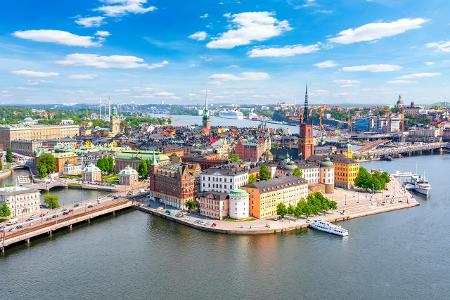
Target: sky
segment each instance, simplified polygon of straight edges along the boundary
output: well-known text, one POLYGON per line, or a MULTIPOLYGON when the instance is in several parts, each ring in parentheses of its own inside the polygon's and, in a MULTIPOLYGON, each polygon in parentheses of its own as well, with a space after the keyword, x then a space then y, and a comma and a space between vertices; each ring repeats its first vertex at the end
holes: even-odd
POLYGON ((307 83, 311 104, 394 104, 400 94, 407 103, 414 100, 418 105, 450 100, 450 2, 446 0, 236 0, 200 0, 192 1, 170 0, 13 0, 3 0, 0 5, 0 104, 98 103, 109 98, 115 103, 151 103, 198 104, 203 102, 206 88, 209 103, 266 104, 302 102, 307 83))

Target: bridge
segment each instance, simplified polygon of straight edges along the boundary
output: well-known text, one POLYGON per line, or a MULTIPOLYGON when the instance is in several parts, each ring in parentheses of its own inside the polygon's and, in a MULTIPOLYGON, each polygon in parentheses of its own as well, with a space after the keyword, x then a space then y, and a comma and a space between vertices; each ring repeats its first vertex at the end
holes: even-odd
POLYGON ((78 181, 74 179, 65 179, 63 180, 59 180, 47 182, 41 182, 28 185, 25 186, 28 188, 38 190, 44 190, 48 191, 56 187, 68 187, 70 183, 75 183, 78 181))
POLYGON ((64 216, 61 212, 57 212, 51 217, 42 217, 41 220, 32 221, 33 224, 29 225, 24 224, 22 229, 7 232, 6 230, 0 231, 0 249, 3 253, 6 247, 22 242, 31 243, 31 239, 39 236, 46 235, 51 236, 54 231, 66 228, 72 229, 73 225, 84 222, 90 223, 91 219, 108 214, 115 214, 116 212, 133 206, 133 202, 125 199, 118 200, 109 200, 99 204, 75 208, 71 212, 64 216))
POLYGON ((417 144, 392 147, 388 147, 377 149, 371 150, 364 153, 362 155, 374 158, 379 157, 396 155, 401 154, 411 155, 418 154, 420 155, 424 152, 429 152, 433 153, 434 151, 438 150, 442 152, 444 148, 448 147, 448 143, 444 142, 437 142, 433 143, 417 144))
POLYGON ((375 149, 379 146, 387 143, 391 141, 389 140, 375 140, 364 145, 364 146, 357 150, 355 152, 356 155, 364 153, 371 151, 375 149))

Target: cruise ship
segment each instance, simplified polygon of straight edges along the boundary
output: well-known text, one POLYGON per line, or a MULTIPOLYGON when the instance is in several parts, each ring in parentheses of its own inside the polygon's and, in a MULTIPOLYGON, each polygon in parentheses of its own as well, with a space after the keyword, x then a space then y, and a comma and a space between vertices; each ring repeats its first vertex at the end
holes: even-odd
POLYGON ((232 119, 237 119, 241 120, 244 119, 244 116, 242 112, 238 111, 228 110, 224 110, 226 111, 222 111, 219 113, 219 117, 223 118, 232 119))
POLYGON ((318 230, 333 234, 340 236, 347 236, 349 235, 348 230, 345 229, 341 227, 325 221, 321 220, 314 220, 314 221, 310 223, 310 227, 318 230))

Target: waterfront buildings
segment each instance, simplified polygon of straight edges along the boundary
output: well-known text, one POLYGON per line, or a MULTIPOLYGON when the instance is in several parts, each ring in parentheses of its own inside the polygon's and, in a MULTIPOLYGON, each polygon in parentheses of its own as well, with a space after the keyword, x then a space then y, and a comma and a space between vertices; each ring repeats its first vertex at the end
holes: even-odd
POLYGON ((330 158, 334 165, 334 182, 335 186, 348 189, 352 188, 354 186, 354 182, 358 174, 360 165, 354 160, 342 154, 334 154, 330 158))
POLYGON ((175 163, 163 165, 158 164, 155 156, 150 164, 149 172, 150 188, 150 196, 159 199, 161 202, 174 207, 184 209, 186 208, 186 201, 194 201, 195 181, 195 173, 199 171, 199 168, 193 168, 188 164, 184 164, 175 163))
POLYGON ((242 189, 238 189, 231 191, 229 194, 229 217, 235 219, 244 219, 249 217, 249 193, 242 189))
POLYGON ((78 157, 76 153, 68 151, 70 152, 59 152, 53 153, 56 163, 56 172, 63 173, 65 169, 65 165, 77 165, 78 163, 78 157))
POLYGON ((224 165, 220 167, 210 168, 203 171, 200 176, 200 191, 203 192, 211 192, 211 191, 224 193, 228 194, 233 190, 237 189, 244 185, 248 183, 248 172, 237 165, 224 165))
POLYGON ((201 193, 197 199, 199 206, 199 210, 200 214, 209 218, 221 220, 229 215, 229 201, 228 194, 224 193, 212 192, 204 192, 206 193, 201 193))
POLYGON ((55 139, 69 137, 76 137, 79 133, 79 125, 35 125, 29 126, 19 125, 17 126, 4 126, 0 127, 0 147, 4 147, 2 149, 11 148, 11 142, 18 140, 28 140, 39 141, 51 139, 55 139))
POLYGON ((275 216, 278 203, 284 203, 286 206, 291 205, 295 206, 301 199, 306 199, 308 192, 308 185, 306 180, 295 176, 286 176, 264 181, 261 181, 243 186, 242 189, 249 193, 249 209, 250 215, 256 218, 265 218, 275 216))
POLYGON ((27 188, 20 186, 13 186, 11 187, 6 187, 0 188, 0 207, 3 203, 7 204, 11 212, 11 217, 24 216, 39 213, 40 209, 40 195, 39 191, 27 188))

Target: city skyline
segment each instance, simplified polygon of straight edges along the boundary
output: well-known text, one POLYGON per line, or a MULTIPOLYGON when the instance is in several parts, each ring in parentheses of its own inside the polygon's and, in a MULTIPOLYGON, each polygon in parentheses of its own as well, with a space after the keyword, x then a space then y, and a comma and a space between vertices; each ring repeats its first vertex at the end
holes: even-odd
POLYGON ((449 86, 450 47, 449 20, 450 4, 436 0, 421 3, 403 0, 392 1, 382 0, 363 1, 349 0, 331 4, 320 0, 281 0, 240 2, 232 0, 206 1, 200 6, 179 1, 103 0, 72 4, 41 1, 39 5, 21 0, 3 4, 0 25, 0 102, 5 104, 96 103, 109 96, 116 103, 140 103, 202 104, 204 99, 204 89, 208 86, 208 102, 213 103, 236 103, 269 104, 283 101, 301 104, 304 92, 304 84, 308 81, 310 102, 323 103, 392 104, 400 93, 407 103, 412 100, 423 105, 448 100, 449 86))

